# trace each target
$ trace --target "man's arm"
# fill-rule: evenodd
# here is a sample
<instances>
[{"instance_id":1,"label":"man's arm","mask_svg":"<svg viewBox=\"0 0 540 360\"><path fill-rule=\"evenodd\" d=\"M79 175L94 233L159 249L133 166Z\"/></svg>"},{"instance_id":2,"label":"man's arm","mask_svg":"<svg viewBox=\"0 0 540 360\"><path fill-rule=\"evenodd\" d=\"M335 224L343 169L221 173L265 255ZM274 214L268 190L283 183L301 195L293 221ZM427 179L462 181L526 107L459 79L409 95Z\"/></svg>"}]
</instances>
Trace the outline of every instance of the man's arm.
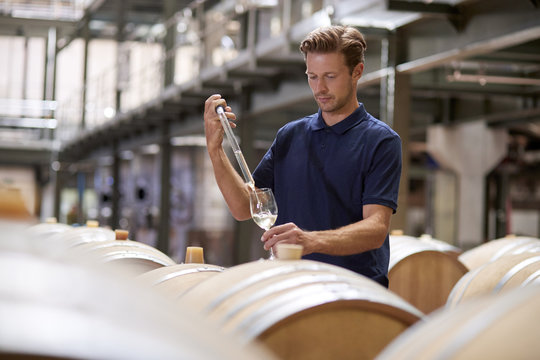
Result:
<instances>
[{"instance_id":1,"label":"man's arm","mask_svg":"<svg viewBox=\"0 0 540 360\"><path fill-rule=\"evenodd\" d=\"M364 219L355 223L350 224L335 230L315 231L304 231L298 228L295 224L291 223L276 226L265 232L260 240L264 242L264 248L268 250L278 243L286 243L299 244L303 246L303 256L314 252L332 255L350 255L359 253L378 248L382 246L389 231L390 224L390 220L393 210L387 206L371 204L373 205L363 205L363 211Z\"/></svg>"},{"instance_id":2,"label":"man's arm","mask_svg":"<svg viewBox=\"0 0 540 360\"><path fill-rule=\"evenodd\" d=\"M251 217L249 206L249 188L232 165L227 156L222 146L224 132L218 116L215 110L216 106L221 105L225 106L226 116L230 119L235 119L235 115L231 111L230 107L226 106L225 100L219 95L212 95L206 100L205 105L204 119L207 148L214 171L214 175L219 188L226 202L233 217L238 220L245 220ZM231 127L235 127L235 123L231 123Z\"/></svg>"}]
</instances>

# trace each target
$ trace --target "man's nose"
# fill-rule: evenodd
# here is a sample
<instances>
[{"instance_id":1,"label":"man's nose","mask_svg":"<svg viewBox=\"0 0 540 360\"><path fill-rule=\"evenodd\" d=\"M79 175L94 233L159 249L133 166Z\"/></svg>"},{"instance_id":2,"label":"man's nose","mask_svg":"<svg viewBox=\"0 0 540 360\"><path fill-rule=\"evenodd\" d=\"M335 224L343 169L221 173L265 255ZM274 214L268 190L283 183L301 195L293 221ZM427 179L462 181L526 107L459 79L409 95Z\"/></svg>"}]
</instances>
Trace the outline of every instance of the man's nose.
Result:
<instances>
[{"instance_id":1,"label":"man's nose","mask_svg":"<svg viewBox=\"0 0 540 360\"><path fill-rule=\"evenodd\" d=\"M324 80L323 81L322 79L317 82L317 93L324 93L328 91L328 89Z\"/></svg>"}]
</instances>

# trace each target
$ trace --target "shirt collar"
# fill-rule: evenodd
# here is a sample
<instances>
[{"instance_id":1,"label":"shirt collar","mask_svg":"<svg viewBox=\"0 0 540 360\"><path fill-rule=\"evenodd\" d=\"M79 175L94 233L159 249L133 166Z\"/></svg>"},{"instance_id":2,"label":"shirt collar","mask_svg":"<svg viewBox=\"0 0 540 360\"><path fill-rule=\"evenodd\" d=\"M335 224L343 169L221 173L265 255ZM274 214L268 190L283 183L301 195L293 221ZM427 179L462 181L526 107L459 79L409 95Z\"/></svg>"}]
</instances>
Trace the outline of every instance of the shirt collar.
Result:
<instances>
[{"instance_id":1,"label":"shirt collar","mask_svg":"<svg viewBox=\"0 0 540 360\"><path fill-rule=\"evenodd\" d=\"M329 126L325 123L320 108L318 111L318 116L314 116L311 121L310 128L314 131L326 129L329 129L339 135L343 134L350 129L365 119L367 113L362 103L359 103L359 107L352 113L347 117L333 126Z\"/></svg>"}]
</instances>

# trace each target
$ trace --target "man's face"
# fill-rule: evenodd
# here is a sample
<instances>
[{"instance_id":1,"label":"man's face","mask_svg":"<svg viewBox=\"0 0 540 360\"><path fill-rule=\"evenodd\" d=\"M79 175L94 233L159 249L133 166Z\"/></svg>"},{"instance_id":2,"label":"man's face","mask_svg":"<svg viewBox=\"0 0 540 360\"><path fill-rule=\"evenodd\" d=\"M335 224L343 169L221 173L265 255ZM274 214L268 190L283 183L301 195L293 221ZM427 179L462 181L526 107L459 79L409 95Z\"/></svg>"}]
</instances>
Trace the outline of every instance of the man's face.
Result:
<instances>
[{"instance_id":1,"label":"man's face","mask_svg":"<svg viewBox=\"0 0 540 360\"><path fill-rule=\"evenodd\" d=\"M344 55L338 52L330 53L308 53L306 57L306 73L308 77L308 82L315 99L323 113L335 113L348 112L351 106L358 106L356 95L356 82L360 78L363 68L363 64L359 64L355 69L352 75L345 62Z\"/></svg>"}]
</instances>

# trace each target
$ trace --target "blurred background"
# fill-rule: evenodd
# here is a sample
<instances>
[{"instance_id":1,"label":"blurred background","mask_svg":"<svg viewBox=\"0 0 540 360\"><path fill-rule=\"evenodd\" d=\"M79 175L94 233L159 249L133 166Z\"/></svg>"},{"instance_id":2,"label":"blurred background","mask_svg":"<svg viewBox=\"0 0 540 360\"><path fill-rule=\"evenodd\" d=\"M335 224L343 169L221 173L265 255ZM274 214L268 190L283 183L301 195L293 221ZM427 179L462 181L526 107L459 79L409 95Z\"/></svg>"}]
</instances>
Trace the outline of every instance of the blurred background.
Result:
<instances>
[{"instance_id":1,"label":"blurred background","mask_svg":"<svg viewBox=\"0 0 540 360\"><path fill-rule=\"evenodd\" d=\"M27 216L38 222L53 216L66 224L83 224L90 218L109 228L129 230L130 238L157 247L177 261L183 259L186 246L204 246L207 263L229 266L265 256L259 240L261 232L251 221L237 222L230 215L215 182L205 147L202 113L206 97L217 92L227 99L239 118L235 132L252 171L283 124L318 111L305 77L305 65L297 45L315 27L332 24L352 25L362 31L368 43L364 72L357 93L369 112L394 127L403 141L403 166L398 210L392 219L392 228L413 236L427 234L465 250L511 233L540 237L540 12L538 0L241 0L234 1L132 0L0 0L0 216Z\"/></svg>"}]
</instances>

